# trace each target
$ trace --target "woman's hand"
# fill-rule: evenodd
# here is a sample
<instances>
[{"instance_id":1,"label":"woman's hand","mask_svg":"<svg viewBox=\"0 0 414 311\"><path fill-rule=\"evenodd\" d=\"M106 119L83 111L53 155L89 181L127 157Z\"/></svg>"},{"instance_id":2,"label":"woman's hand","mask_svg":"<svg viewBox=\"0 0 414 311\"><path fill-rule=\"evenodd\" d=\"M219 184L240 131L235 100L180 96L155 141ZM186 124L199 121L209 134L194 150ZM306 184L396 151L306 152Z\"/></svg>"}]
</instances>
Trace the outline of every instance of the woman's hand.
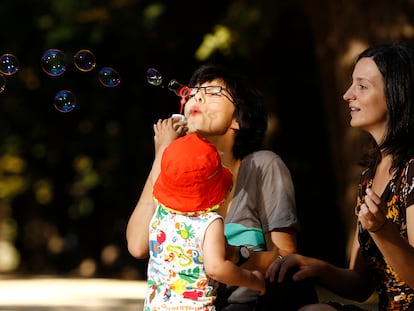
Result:
<instances>
[{"instance_id":1,"label":"woman's hand","mask_svg":"<svg viewBox=\"0 0 414 311\"><path fill-rule=\"evenodd\" d=\"M360 210L358 214L358 218L363 228L373 233L380 231L384 226L386 224L387 220L385 213L386 209L385 203L381 202L381 200L377 194L373 192L370 188L366 188L366 194L364 198L364 202L361 206Z\"/></svg>"},{"instance_id":2,"label":"woman's hand","mask_svg":"<svg viewBox=\"0 0 414 311\"><path fill-rule=\"evenodd\" d=\"M290 254L283 257L281 255L270 265L265 274L265 277L271 282L277 281L277 282L281 283L290 269L298 269L298 271L293 274L292 279L296 281L302 280L306 278L313 277L317 276L319 272L321 267L324 265L324 261L315 258L307 257L297 254Z\"/></svg>"}]
</instances>

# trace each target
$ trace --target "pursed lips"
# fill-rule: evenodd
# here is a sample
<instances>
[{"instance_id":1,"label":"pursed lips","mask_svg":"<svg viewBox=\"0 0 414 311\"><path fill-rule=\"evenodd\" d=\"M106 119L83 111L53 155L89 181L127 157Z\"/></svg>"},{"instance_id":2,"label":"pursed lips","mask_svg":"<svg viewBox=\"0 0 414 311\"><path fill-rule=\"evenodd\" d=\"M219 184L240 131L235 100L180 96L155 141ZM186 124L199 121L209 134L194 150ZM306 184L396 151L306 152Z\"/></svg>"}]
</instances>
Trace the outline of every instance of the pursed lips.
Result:
<instances>
[{"instance_id":1,"label":"pursed lips","mask_svg":"<svg viewBox=\"0 0 414 311\"><path fill-rule=\"evenodd\" d=\"M189 115L192 115L200 113L202 111L197 107L192 107L189 112Z\"/></svg>"}]
</instances>

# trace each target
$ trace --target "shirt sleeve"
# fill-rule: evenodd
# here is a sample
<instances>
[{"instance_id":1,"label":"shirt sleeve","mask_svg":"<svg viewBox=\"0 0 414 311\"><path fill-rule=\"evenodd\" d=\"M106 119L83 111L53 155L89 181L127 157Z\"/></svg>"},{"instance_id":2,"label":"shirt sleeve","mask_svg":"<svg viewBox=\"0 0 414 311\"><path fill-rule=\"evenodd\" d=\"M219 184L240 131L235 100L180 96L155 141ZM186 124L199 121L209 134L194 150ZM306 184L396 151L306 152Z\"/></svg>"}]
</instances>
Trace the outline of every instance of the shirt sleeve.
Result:
<instances>
[{"instance_id":1,"label":"shirt sleeve","mask_svg":"<svg viewBox=\"0 0 414 311\"><path fill-rule=\"evenodd\" d=\"M260 168L260 173L256 175L256 181L258 185L257 198L258 205L263 207L258 209L264 233L284 228L293 228L299 231L299 223L297 217L296 209L295 192L293 183L290 172L283 160L276 154L270 151L262 151L260 154L261 159L258 159Z\"/></svg>"},{"instance_id":2,"label":"shirt sleeve","mask_svg":"<svg viewBox=\"0 0 414 311\"><path fill-rule=\"evenodd\" d=\"M406 207L408 207L414 204L414 159L411 159L408 164L406 168L406 172L405 176L406 178L404 187L403 191L405 192L404 195L406 202Z\"/></svg>"}]
</instances>

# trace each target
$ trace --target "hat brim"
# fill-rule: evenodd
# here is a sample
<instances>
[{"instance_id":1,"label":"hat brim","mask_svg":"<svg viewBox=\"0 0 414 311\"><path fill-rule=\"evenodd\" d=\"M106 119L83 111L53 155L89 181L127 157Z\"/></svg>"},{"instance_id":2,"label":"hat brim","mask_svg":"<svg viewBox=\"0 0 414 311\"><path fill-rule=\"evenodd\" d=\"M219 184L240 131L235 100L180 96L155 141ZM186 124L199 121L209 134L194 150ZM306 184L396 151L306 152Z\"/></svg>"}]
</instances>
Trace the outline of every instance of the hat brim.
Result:
<instances>
[{"instance_id":1,"label":"hat brim","mask_svg":"<svg viewBox=\"0 0 414 311\"><path fill-rule=\"evenodd\" d=\"M216 174L203 182L203 184L195 185L189 185L185 188L181 185L174 184L165 179L163 174L160 174L153 188L153 194L155 199L166 208L181 213L197 213L215 210L219 208L222 205L231 189L232 185L232 173L226 168L221 165Z\"/></svg>"}]
</instances>

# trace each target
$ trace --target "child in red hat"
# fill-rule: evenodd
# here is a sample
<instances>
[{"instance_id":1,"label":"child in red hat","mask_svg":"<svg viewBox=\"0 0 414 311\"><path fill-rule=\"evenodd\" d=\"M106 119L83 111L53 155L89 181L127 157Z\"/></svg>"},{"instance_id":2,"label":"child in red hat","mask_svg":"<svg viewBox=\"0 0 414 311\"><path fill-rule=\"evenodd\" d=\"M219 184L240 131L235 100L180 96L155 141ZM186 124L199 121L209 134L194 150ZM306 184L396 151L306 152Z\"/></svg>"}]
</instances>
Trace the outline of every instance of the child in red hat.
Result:
<instances>
[{"instance_id":1,"label":"child in red hat","mask_svg":"<svg viewBox=\"0 0 414 311\"><path fill-rule=\"evenodd\" d=\"M158 205L149 226L150 234L150 257L148 265L148 290L144 305L144 311L155 310L215 310L214 303L219 282L231 285L248 287L263 294L265 290L265 283L262 273L241 268L225 258L225 240L223 219L216 211L223 203L232 186L232 176L229 170L222 166L220 157L214 145L207 140L194 133L177 138L180 134L174 129L172 118L155 128L156 155L153 166L151 178L153 185L153 196Z\"/></svg>"}]
</instances>

